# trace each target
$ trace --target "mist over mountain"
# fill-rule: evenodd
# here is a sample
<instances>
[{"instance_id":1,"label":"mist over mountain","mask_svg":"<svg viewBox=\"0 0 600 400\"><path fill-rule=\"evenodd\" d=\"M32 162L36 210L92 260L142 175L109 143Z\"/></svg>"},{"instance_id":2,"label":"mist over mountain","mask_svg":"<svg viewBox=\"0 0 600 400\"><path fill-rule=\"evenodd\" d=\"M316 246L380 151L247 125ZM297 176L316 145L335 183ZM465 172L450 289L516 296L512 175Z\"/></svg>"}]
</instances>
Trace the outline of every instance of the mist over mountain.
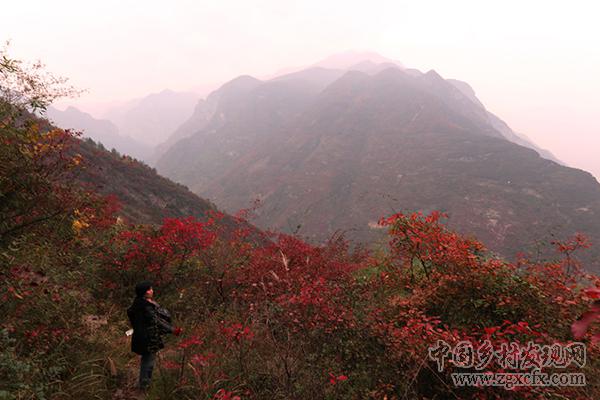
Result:
<instances>
[{"instance_id":1,"label":"mist over mountain","mask_svg":"<svg viewBox=\"0 0 600 400\"><path fill-rule=\"evenodd\" d=\"M398 211L439 209L450 214L450 225L460 231L478 236L493 250L511 258L518 250L533 250L540 240L583 232L594 241L600 239L600 185L589 173L557 164L550 154L528 148L535 146L515 133L501 120L486 110L466 84L444 79L433 70L426 73L397 67L375 68L368 62L362 65L375 72L313 68L265 81L244 77L237 78L212 94L220 98L209 120L200 118L194 134L175 143L156 163L159 172L189 186L192 191L211 200L228 211L244 208L257 198L263 202L256 222L263 227L299 232L317 240L323 240L338 230L345 230L351 238L362 241L377 240L381 233L376 223L380 217ZM188 133L194 130L191 122L186 128Z\"/></svg>"},{"instance_id":2,"label":"mist over mountain","mask_svg":"<svg viewBox=\"0 0 600 400\"><path fill-rule=\"evenodd\" d=\"M159 93L153 93L143 98L131 101L121 106L111 109L104 114L103 118L112 121L118 128L120 133L130 136L148 146L156 146L164 141L191 115L198 100L198 94L185 92L177 92L170 90L164 90Z\"/></svg>"},{"instance_id":3,"label":"mist over mountain","mask_svg":"<svg viewBox=\"0 0 600 400\"><path fill-rule=\"evenodd\" d=\"M377 53L370 51L348 51L331 55L313 65L314 66L331 69L351 70L361 65L365 66L369 65L376 66L395 66L403 69L403 64L399 61L387 58Z\"/></svg>"},{"instance_id":4,"label":"mist over mountain","mask_svg":"<svg viewBox=\"0 0 600 400\"><path fill-rule=\"evenodd\" d=\"M541 148L534 143L525 135L515 132L502 120L491 112L487 111L490 124L496 129L503 134L504 137L510 141L535 150L541 156L547 159L552 160L560 164L565 165L562 161L558 160L550 151ZM457 88L471 100L474 104L478 105L482 108L485 109L484 105L477 98L473 89L468 83L454 79L446 80Z\"/></svg>"},{"instance_id":5,"label":"mist over mountain","mask_svg":"<svg viewBox=\"0 0 600 400\"><path fill-rule=\"evenodd\" d=\"M276 73L266 76L261 80L267 80L279 78L283 76L290 75L297 72L309 71L316 68L321 69L342 71L357 70L364 72L373 72L373 68L392 67L404 68L400 61L387 58L377 53L370 51L348 51L334 54L333 54L313 64L300 67L288 67L280 69Z\"/></svg>"},{"instance_id":6,"label":"mist over mountain","mask_svg":"<svg viewBox=\"0 0 600 400\"><path fill-rule=\"evenodd\" d=\"M47 116L55 125L64 129L71 129L82 132L83 137L91 138L96 142L100 143L109 150L114 148L120 153L129 155L140 160L146 160L152 152L151 147L133 138L126 135L122 135L116 125L109 120L97 119L86 113L74 107L70 106L63 111L57 109L53 107L49 107L47 111Z\"/></svg>"}]
</instances>

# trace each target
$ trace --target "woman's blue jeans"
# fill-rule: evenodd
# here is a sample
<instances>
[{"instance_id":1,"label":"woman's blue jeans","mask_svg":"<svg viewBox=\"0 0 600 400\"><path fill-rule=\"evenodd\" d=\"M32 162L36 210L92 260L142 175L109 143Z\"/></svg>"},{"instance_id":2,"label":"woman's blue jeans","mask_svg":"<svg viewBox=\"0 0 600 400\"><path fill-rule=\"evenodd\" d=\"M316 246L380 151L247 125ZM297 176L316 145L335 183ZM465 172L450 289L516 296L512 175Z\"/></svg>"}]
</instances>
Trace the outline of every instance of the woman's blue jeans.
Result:
<instances>
[{"instance_id":1,"label":"woman's blue jeans","mask_svg":"<svg viewBox=\"0 0 600 400\"><path fill-rule=\"evenodd\" d=\"M139 379L139 387L142 389L147 389L150 384L155 360L156 353L146 353L141 356L140 370Z\"/></svg>"}]
</instances>

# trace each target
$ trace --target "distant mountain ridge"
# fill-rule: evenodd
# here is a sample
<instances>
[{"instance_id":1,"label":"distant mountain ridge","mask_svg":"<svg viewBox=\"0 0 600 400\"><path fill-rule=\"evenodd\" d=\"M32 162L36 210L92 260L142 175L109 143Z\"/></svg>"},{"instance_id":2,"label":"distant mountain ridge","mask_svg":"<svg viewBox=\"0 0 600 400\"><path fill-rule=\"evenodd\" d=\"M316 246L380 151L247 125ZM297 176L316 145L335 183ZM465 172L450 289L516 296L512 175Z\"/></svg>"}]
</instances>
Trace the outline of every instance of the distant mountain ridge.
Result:
<instances>
[{"instance_id":1,"label":"distant mountain ridge","mask_svg":"<svg viewBox=\"0 0 600 400\"><path fill-rule=\"evenodd\" d=\"M294 80L310 86L316 91L320 91L349 71L363 72L372 75L390 68L396 68L404 70L409 76L418 77L424 75L421 71L414 69L405 69L399 61L391 60L371 52L349 52L329 57L305 69L294 69L290 72L274 77L266 81L287 81ZM433 70L428 73L432 76L437 75L437 79L444 81L442 88L448 82L464 96L462 102L468 104L467 108L474 105L479 109L474 112L480 114L485 120L507 140L532 149L539 153L543 157L565 165L548 151L539 147L524 135L514 132L506 123L486 109L476 96L474 91L468 83L454 79L444 80ZM156 146L154 153L149 160L151 164L155 165L164 153L176 142L204 129L216 111L220 95L227 90L228 82L219 89L211 93L206 100L200 99L192 115L170 135L168 139ZM450 91L450 104L460 97L446 86L445 91ZM339 69L326 68L331 65L343 67ZM230 81L235 82L244 76Z\"/></svg>"},{"instance_id":2,"label":"distant mountain ridge","mask_svg":"<svg viewBox=\"0 0 600 400\"><path fill-rule=\"evenodd\" d=\"M405 69L403 65L400 61L387 58L373 51L348 51L331 55L317 62L313 66L331 69L354 70L361 70L359 68L364 68L368 66L382 66L387 67L394 66L401 69Z\"/></svg>"},{"instance_id":3,"label":"distant mountain ridge","mask_svg":"<svg viewBox=\"0 0 600 400\"><path fill-rule=\"evenodd\" d=\"M118 128L120 133L130 136L149 147L153 147L163 142L191 115L198 100L198 94L185 92L177 92L170 90L164 90L158 93L154 93L137 100L133 100L119 107L114 108L105 113L102 117L113 122Z\"/></svg>"},{"instance_id":4,"label":"distant mountain ridge","mask_svg":"<svg viewBox=\"0 0 600 400\"><path fill-rule=\"evenodd\" d=\"M109 150L114 149L123 154L127 154L140 160L144 160L148 158L152 151L150 147L126 135L122 135L117 127L111 121L94 118L89 114L71 106L62 111L50 106L47 111L47 116L55 125L64 129L71 129L82 132L83 137L91 138L95 141L100 143Z\"/></svg>"},{"instance_id":5,"label":"distant mountain ridge","mask_svg":"<svg viewBox=\"0 0 600 400\"><path fill-rule=\"evenodd\" d=\"M458 82L445 80L433 70L426 73L393 66L369 73L353 70L342 71L314 68L263 81L248 77L237 78L212 94L220 98L210 118L203 120L196 132L172 145L156 164L159 172L187 185L195 192L230 210L246 207L254 198L262 199L258 222L260 226L290 231L300 227L302 233L321 241L337 230L346 230L353 239L371 241L381 236L376 224L379 217L401 210L446 211L451 217L450 224L458 230L478 236L492 249L508 256L532 246L541 238L554 234L560 237L581 231L600 243L600 184L589 174L541 157L505 124L486 110L471 92ZM589 256L597 263L597 252Z\"/></svg>"},{"instance_id":6,"label":"distant mountain ridge","mask_svg":"<svg viewBox=\"0 0 600 400\"><path fill-rule=\"evenodd\" d=\"M206 100L200 99L190 117L172 133L166 140L155 147L152 155L149 159L150 164L154 165L167 150L178 141L186 138L192 135L199 130L204 129L214 116L220 101L226 102L230 91L244 90L245 86L251 89L255 87L256 78L242 76L222 86L220 90L211 93Z\"/></svg>"}]
</instances>

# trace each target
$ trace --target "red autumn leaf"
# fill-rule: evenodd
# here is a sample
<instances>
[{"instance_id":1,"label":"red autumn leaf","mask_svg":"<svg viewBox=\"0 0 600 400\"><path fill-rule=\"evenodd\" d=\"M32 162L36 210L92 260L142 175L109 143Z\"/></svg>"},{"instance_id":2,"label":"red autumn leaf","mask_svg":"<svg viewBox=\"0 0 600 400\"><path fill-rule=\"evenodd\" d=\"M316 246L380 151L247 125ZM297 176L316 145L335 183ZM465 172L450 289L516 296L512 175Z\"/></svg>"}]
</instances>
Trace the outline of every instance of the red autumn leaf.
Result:
<instances>
[{"instance_id":1,"label":"red autumn leaf","mask_svg":"<svg viewBox=\"0 0 600 400\"><path fill-rule=\"evenodd\" d=\"M591 309L583 314L578 320L573 323L571 328L573 335L575 339L579 339L583 337L587 331L591 323L600 317L600 304L595 304Z\"/></svg>"}]
</instances>

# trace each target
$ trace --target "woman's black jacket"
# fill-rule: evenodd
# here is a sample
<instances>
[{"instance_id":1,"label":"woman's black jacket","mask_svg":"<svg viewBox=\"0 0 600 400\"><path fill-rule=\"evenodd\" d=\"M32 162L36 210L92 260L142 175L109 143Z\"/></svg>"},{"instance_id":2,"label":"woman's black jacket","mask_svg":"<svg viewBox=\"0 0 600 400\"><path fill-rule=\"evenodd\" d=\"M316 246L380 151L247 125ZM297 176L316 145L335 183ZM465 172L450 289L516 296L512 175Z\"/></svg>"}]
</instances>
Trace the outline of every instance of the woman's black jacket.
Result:
<instances>
[{"instance_id":1,"label":"woman's black jacket","mask_svg":"<svg viewBox=\"0 0 600 400\"><path fill-rule=\"evenodd\" d=\"M164 346L161 335L167 333L173 333L170 316L166 310L160 308L155 304L141 297L136 297L127 311L128 318L133 328L133 334L131 344L131 350L139 355L150 353L154 353L163 348Z\"/></svg>"}]
</instances>

